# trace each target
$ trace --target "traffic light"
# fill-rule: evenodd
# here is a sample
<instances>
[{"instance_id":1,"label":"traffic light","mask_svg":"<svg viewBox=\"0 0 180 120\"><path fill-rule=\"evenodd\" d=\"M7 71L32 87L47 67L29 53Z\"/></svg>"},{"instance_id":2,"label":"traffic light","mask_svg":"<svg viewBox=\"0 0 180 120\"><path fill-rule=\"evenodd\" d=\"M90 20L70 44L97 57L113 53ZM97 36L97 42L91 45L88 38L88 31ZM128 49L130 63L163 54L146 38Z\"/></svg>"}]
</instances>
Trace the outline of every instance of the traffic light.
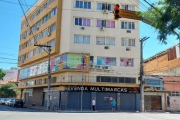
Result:
<instances>
[{"instance_id":1,"label":"traffic light","mask_svg":"<svg viewBox=\"0 0 180 120\"><path fill-rule=\"evenodd\" d=\"M119 17L120 19L119 12L120 12L119 8L119 4L116 4L114 7L114 20L118 20Z\"/></svg>"}]
</instances>

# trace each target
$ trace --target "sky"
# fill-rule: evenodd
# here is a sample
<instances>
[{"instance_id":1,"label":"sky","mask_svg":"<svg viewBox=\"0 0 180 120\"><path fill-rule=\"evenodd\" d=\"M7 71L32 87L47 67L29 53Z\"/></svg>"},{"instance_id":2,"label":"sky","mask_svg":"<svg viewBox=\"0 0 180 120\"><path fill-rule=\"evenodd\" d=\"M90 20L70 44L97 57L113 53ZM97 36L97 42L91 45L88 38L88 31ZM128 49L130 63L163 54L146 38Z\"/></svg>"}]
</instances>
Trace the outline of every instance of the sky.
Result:
<instances>
[{"instance_id":1,"label":"sky","mask_svg":"<svg viewBox=\"0 0 180 120\"><path fill-rule=\"evenodd\" d=\"M18 0L0 0L0 68L5 69L9 69L12 67L17 67L19 43L20 37L21 17L23 14L22 10L19 4ZM142 22L140 22L140 38L147 37L151 37L144 43L143 50L143 58L146 59L156 54L157 53L167 49L168 48L178 43L178 41L175 36L169 36L168 39L168 44L165 44L167 45L161 43L157 40L157 36L158 34L156 30L150 26ZM20 0L23 4L27 4L22 6L25 11L31 6L29 5L33 5L36 0ZM139 5L141 6L139 7L141 11L145 10L146 8L150 6L142 1L144 0L139 0L143 2L144 3ZM150 3L158 1L159 0L148 0Z\"/></svg>"}]
</instances>

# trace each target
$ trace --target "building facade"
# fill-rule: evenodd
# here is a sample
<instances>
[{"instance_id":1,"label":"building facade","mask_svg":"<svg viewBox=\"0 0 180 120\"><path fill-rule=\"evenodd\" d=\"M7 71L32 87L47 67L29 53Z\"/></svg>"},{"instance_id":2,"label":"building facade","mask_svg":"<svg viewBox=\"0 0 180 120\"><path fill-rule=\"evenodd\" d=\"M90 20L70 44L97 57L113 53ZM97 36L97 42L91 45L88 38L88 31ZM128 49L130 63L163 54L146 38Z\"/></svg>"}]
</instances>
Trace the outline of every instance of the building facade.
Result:
<instances>
[{"instance_id":1,"label":"building facade","mask_svg":"<svg viewBox=\"0 0 180 120\"><path fill-rule=\"evenodd\" d=\"M159 75L163 76L164 92L165 90L164 99L164 110L171 111L179 111L180 109L179 104L180 98L179 94L180 90L180 86L179 81L180 83L180 76L179 78L180 73L180 69L179 50L180 50L178 45L176 45L151 57L145 60L144 62L144 66L145 74L154 75Z\"/></svg>"},{"instance_id":2,"label":"building facade","mask_svg":"<svg viewBox=\"0 0 180 120\"><path fill-rule=\"evenodd\" d=\"M22 17L21 37L19 49L19 67L21 67L19 78L19 84L18 88L22 90L22 96L26 101L26 105L47 106L47 98L48 94L47 87L47 70L48 60L46 50L46 48L39 48L33 44L42 44L51 45L51 58L50 62L51 76L51 103L51 109L55 105L60 106L64 106L64 109L80 110L81 106L81 97L82 99L82 108L89 110L91 109L91 102L92 98L96 98L96 108L100 110L111 110L111 102L114 98L117 102L116 110L133 111L139 110L140 103L139 84L137 79L138 75L138 70L140 62L139 29L139 21L127 19L123 18L115 21L112 12L117 1L115 0L97 0L93 1L79 0L39 0L32 6L39 6L37 7L31 7L26 13L27 19ZM119 4L122 9L134 10L138 11L138 7L139 3L127 1ZM88 58L83 66L82 60L83 57ZM81 89L83 89L83 98L81 95Z\"/></svg>"}]
</instances>

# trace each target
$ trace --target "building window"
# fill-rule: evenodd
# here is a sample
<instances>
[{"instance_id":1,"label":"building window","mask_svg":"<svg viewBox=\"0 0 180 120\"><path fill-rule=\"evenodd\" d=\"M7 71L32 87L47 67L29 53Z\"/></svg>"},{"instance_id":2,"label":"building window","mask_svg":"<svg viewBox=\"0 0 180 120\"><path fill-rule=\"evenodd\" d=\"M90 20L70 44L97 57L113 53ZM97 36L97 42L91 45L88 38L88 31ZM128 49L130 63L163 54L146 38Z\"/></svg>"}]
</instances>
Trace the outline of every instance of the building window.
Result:
<instances>
[{"instance_id":1,"label":"building window","mask_svg":"<svg viewBox=\"0 0 180 120\"><path fill-rule=\"evenodd\" d=\"M76 2L75 7L78 8L91 9L91 2L86 1L76 0Z\"/></svg>"},{"instance_id":2,"label":"building window","mask_svg":"<svg viewBox=\"0 0 180 120\"><path fill-rule=\"evenodd\" d=\"M135 39L129 38L121 38L121 46L135 46Z\"/></svg>"},{"instance_id":3,"label":"building window","mask_svg":"<svg viewBox=\"0 0 180 120\"><path fill-rule=\"evenodd\" d=\"M90 26L90 24L91 20L87 18L75 18L75 25L82 26Z\"/></svg>"},{"instance_id":4,"label":"building window","mask_svg":"<svg viewBox=\"0 0 180 120\"><path fill-rule=\"evenodd\" d=\"M97 65L103 65L116 66L116 58L106 57L97 57Z\"/></svg>"},{"instance_id":5,"label":"building window","mask_svg":"<svg viewBox=\"0 0 180 120\"><path fill-rule=\"evenodd\" d=\"M37 22L37 27L39 28L41 26L42 22L41 20Z\"/></svg>"},{"instance_id":6,"label":"building window","mask_svg":"<svg viewBox=\"0 0 180 120\"><path fill-rule=\"evenodd\" d=\"M114 7L114 4L104 3L97 3L97 10L106 10L113 11Z\"/></svg>"},{"instance_id":7,"label":"building window","mask_svg":"<svg viewBox=\"0 0 180 120\"><path fill-rule=\"evenodd\" d=\"M135 29L135 22L129 22L121 21L121 29Z\"/></svg>"},{"instance_id":8,"label":"building window","mask_svg":"<svg viewBox=\"0 0 180 120\"><path fill-rule=\"evenodd\" d=\"M115 38L111 37L96 37L96 45L115 45Z\"/></svg>"},{"instance_id":9,"label":"building window","mask_svg":"<svg viewBox=\"0 0 180 120\"><path fill-rule=\"evenodd\" d=\"M33 14L31 19L33 20L36 16L36 13Z\"/></svg>"},{"instance_id":10,"label":"building window","mask_svg":"<svg viewBox=\"0 0 180 120\"><path fill-rule=\"evenodd\" d=\"M33 55L33 51L30 51L29 54L28 58L31 58Z\"/></svg>"},{"instance_id":11,"label":"building window","mask_svg":"<svg viewBox=\"0 0 180 120\"><path fill-rule=\"evenodd\" d=\"M109 20L97 20L97 27L102 27L111 28L115 28L115 21Z\"/></svg>"},{"instance_id":12,"label":"building window","mask_svg":"<svg viewBox=\"0 0 180 120\"><path fill-rule=\"evenodd\" d=\"M35 31L36 28L35 25L31 27L31 30L32 32Z\"/></svg>"},{"instance_id":13,"label":"building window","mask_svg":"<svg viewBox=\"0 0 180 120\"><path fill-rule=\"evenodd\" d=\"M24 32L21 36L21 39L25 39L26 37L26 36Z\"/></svg>"},{"instance_id":14,"label":"building window","mask_svg":"<svg viewBox=\"0 0 180 120\"><path fill-rule=\"evenodd\" d=\"M74 43L81 44L90 44L90 36L82 35L74 35Z\"/></svg>"},{"instance_id":15,"label":"building window","mask_svg":"<svg viewBox=\"0 0 180 120\"><path fill-rule=\"evenodd\" d=\"M41 37L40 38L40 34L39 33L36 37L36 41L39 41Z\"/></svg>"},{"instance_id":16,"label":"building window","mask_svg":"<svg viewBox=\"0 0 180 120\"><path fill-rule=\"evenodd\" d=\"M30 45L34 44L34 38L31 38L30 41Z\"/></svg>"},{"instance_id":17,"label":"building window","mask_svg":"<svg viewBox=\"0 0 180 120\"><path fill-rule=\"evenodd\" d=\"M26 35L30 35L30 29L26 31Z\"/></svg>"},{"instance_id":18,"label":"building window","mask_svg":"<svg viewBox=\"0 0 180 120\"><path fill-rule=\"evenodd\" d=\"M48 15L46 15L43 19L44 24L47 20L48 22Z\"/></svg>"},{"instance_id":19,"label":"building window","mask_svg":"<svg viewBox=\"0 0 180 120\"><path fill-rule=\"evenodd\" d=\"M43 31L42 34L42 38L47 36L48 34L48 29L47 29Z\"/></svg>"},{"instance_id":20,"label":"building window","mask_svg":"<svg viewBox=\"0 0 180 120\"><path fill-rule=\"evenodd\" d=\"M50 18L56 15L57 13L57 8L56 8L52 10L50 14Z\"/></svg>"},{"instance_id":21,"label":"building window","mask_svg":"<svg viewBox=\"0 0 180 120\"><path fill-rule=\"evenodd\" d=\"M56 24L54 24L50 26L50 33L51 33L56 30Z\"/></svg>"},{"instance_id":22,"label":"building window","mask_svg":"<svg viewBox=\"0 0 180 120\"><path fill-rule=\"evenodd\" d=\"M37 11L37 15L39 15L43 10L43 8L41 8Z\"/></svg>"},{"instance_id":23,"label":"building window","mask_svg":"<svg viewBox=\"0 0 180 120\"><path fill-rule=\"evenodd\" d=\"M52 47L51 48L55 46L55 40L52 40L48 42L48 45Z\"/></svg>"},{"instance_id":24,"label":"building window","mask_svg":"<svg viewBox=\"0 0 180 120\"><path fill-rule=\"evenodd\" d=\"M34 55L36 55L40 53L40 49L38 48L37 47L34 51Z\"/></svg>"},{"instance_id":25,"label":"building window","mask_svg":"<svg viewBox=\"0 0 180 120\"><path fill-rule=\"evenodd\" d=\"M25 58L22 60L26 60L28 57L27 53L26 55L25 53L23 57Z\"/></svg>"},{"instance_id":26,"label":"building window","mask_svg":"<svg viewBox=\"0 0 180 120\"><path fill-rule=\"evenodd\" d=\"M120 58L120 66L125 67L134 67L134 59L132 58Z\"/></svg>"},{"instance_id":27,"label":"building window","mask_svg":"<svg viewBox=\"0 0 180 120\"><path fill-rule=\"evenodd\" d=\"M122 5L121 8L127 10L135 11L135 6L129 5Z\"/></svg>"}]
</instances>

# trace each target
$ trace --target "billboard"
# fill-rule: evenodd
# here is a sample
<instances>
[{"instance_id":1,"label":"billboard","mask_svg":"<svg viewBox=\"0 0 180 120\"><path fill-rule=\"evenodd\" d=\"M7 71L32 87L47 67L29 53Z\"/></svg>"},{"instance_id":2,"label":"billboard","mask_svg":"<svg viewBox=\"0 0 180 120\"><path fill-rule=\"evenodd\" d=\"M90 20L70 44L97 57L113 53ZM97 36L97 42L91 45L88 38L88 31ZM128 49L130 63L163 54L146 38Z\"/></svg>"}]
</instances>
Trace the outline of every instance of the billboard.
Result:
<instances>
[{"instance_id":1,"label":"billboard","mask_svg":"<svg viewBox=\"0 0 180 120\"><path fill-rule=\"evenodd\" d=\"M120 58L120 66L127 67L134 67L134 59L132 58Z\"/></svg>"},{"instance_id":2,"label":"billboard","mask_svg":"<svg viewBox=\"0 0 180 120\"><path fill-rule=\"evenodd\" d=\"M97 57L97 65L106 65L115 66L116 64L116 58L104 57Z\"/></svg>"}]
</instances>

